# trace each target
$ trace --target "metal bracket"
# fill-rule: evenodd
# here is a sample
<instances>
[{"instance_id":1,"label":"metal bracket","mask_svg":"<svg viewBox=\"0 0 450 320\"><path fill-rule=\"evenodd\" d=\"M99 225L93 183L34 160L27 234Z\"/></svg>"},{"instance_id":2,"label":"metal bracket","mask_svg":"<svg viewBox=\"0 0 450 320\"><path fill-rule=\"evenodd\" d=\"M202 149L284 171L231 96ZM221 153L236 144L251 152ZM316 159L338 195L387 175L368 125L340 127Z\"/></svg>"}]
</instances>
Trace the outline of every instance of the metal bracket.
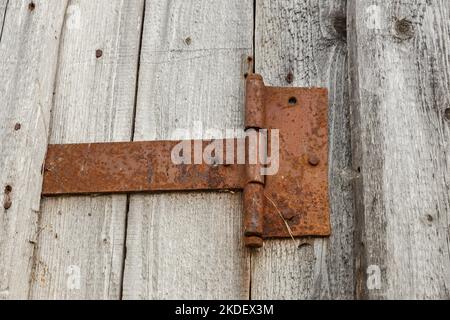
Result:
<instances>
[{"instance_id":1,"label":"metal bracket","mask_svg":"<svg viewBox=\"0 0 450 320\"><path fill-rule=\"evenodd\" d=\"M267 165L259 156L257 163L250 163L251 154L260 151L261 147L253 148L249 138L208 141L161 141L49 145L44 169L43 196L86 194L124 193L196 190L243 190L245 244L250 247L261 247L265 238L280 238L310 236L330 236L328 189L328 91L322 88L285 88L265 86L261 76L252 74L247 77L246 93L245 126L247 132L266 132L266 141L269 151L275 143L279 142L278 162L273 173L263 175ZM191 148L203 151L214 149L212 162L196 161L190 153L182 154ZM185 162L175 163L171 154L181 146L187 147L180 153ZM238 162L239 152L242 146L245 150L244 163Z\"/></svg>"}]
</instances>

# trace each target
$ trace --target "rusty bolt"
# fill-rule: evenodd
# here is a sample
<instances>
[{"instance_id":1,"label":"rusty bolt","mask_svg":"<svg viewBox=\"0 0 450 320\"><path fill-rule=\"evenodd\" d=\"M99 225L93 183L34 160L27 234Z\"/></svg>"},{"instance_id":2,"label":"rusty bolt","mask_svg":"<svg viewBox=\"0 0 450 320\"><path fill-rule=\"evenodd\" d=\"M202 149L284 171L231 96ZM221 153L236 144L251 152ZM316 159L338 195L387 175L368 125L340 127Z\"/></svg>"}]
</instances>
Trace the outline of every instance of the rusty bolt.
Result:
<instances>
[{"instance_id":1,"label":"rusty bolt","mask_svg":"<svg viewBox=\"0 0 450 320\"><path fill-rule=\"evenodd\" d=\"M312 166L316 166L320 163L320 159L315 155L309 155L308 158L308 163Z\"/></svg>"},{"instance_id":2,"label":"rusty bolt","mask_svg":"<svg viewBox=\"0 0 450 320\"><path fill-rule=\"evenodd\" d=\"M96 50L96 58L101 58L103 54L103 51L101 49L97 49L99 50Z\"/></svg>"}]
</instances>

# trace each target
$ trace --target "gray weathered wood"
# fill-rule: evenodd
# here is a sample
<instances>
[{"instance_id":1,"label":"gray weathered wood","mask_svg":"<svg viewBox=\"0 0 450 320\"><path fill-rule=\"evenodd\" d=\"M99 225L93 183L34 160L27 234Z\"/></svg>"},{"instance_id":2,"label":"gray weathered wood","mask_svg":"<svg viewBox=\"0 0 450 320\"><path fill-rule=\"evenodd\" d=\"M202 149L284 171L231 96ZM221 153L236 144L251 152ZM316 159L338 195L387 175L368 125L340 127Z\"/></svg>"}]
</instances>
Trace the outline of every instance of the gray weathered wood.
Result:
<instances>
[{"instance_id":1,"label":"gray weathered wood","mask_svg":"<svg viewBox=\"0 0 450 320\"><path fill-rule=\"evenodd\" d=\"M351 181L352 177L349 120L347 72L346 29L346 0L324 1L281 1L257 0L256 5L256 37L255 54L256 72L262 74L267 84L285 86L323 86L329 88L330 106L330 195L332 230L332 237L326 240L320 239L294 242L290 240L267 241L263 249L252 255L252 299L314 299L321 298L348 299L354 297L353 250L353 214Z\"/></svg>"},{"instance_id":2,"label":"gray weathered wood","mask_svg":"<svg viewBox=\"0 0 450 320\"><path fill-rule=\"evenodd\" d=\"M210 128L243 128L244 77L253 45L253 1L146 0L89 1L34 0L34 8L29 1L0 0L0 299L81 299L126 299L211 298L252 299L450 298L449 214L450 210L450 130L449 108L450 4L445 0L382 0L256 1L255 50L256 72L261 73L268 84L286 86L327 86L330 90L330 194L333 234L330 239L278 240L266 242L264 248L251 253L242 244L241 193L181 193L152 195L64 197L40 200L42 169L49 133L51 143L169 139L176 128ZM210 134L193 130L183 138L207 138ZM142 52L139 56L143 25Z\"/></svg>"},{"instance_id":3,"label":"gray weathered wood","mask_svg":"<svg viewBox=\"0 0 450 320\"><path fill-rule=\"evenodd\" d=\"M4 19L6 15L7 5L8 7L8 1L10 0L0 0L0 43L1 41L2 33L4 25Z\"/></svg>"},{"instance_id":4,"label":"gray weathered wood","mask_svg":"<svg viewBox=\"0 0 450 320\"><path fill-rule=\"evenodd\" d=\"M1 192L0 225L0 299L24 299L28 297L29 289L29 278L32 268L34 245L36 237L42 179L41 170L46 151L49 121L56 66L58 47L58 35L62 26L66 1L36 1L36 9L30 12L27 1L9 1L6 13L0 39L0 188ZM2 21L6 1L0 1L0 18ZM13 189L8 196L3 194L7 184Z\"/></svg>"},{"instance_id":5,"label":"gray weathered wood","mask_svg":"<svg viewBox=\"0 0 450 320\"><path fill-rule=\"evenodd\" d=\"M246 59L252 51L253 10L252 1L233 0L229 1L184 1L152 0L146 2L146 13L139 79L139 88L136 121L136 140L169 139L176 128L194 128L198 120L206 128L243 128L243 116L244 74L247 70ZM249 284L249 256L242 243L241 194L207 193L188 194L139 195L131 197L127 234L127 253L124 278L124 298L130 299L207 298L248 298ZM183 138L206 138L205 133L193 132Z\"/></svg>"},{"instance_id":6,"label":"gray weathered wood","mask_svg":"<svg viewBox=\"0 0 450 320\"><path fill-rule=\"evenodd\" d=\"M450 5L448 1L403 0L389 1L353 1L349 2L349 35L352 94L351 98L354 169L360 171L360 176L356 182L358 246L356 258L358 267L357 292L359 298L397 298L401 299L450 298L450 284L449 230L450 140L449 122L445 118L445 109L449 107Z\"/></svg>"},{"instance_id":7,"label":"gray weathered wood","mask_svg":"<svg viewBox=\"0 0 450 320\"><path fill-rule=\"evenodd\" d=\"M132 133L138 60L143 4L142 0L102 1L72 1L67 9L61 39L58 70L52 114L50 143L129 141ZM113 195L109 196L64 197L43 199L40 217L38 242L35 258L32 298L43 299L119 299L121 295L127 201L127 195ZM102 56L98 58L97 50L102 50Z\"/></svg>"}]
</instances>

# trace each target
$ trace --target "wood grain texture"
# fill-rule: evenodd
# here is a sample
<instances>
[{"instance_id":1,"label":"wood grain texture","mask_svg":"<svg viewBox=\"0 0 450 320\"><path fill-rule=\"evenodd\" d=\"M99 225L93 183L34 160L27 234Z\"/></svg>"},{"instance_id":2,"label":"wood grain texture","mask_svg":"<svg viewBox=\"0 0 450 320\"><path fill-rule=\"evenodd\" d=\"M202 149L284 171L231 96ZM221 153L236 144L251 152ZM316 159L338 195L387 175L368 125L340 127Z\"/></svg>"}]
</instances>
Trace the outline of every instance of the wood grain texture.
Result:
<instances>
[{"instance_id":1,"label":"wood grain texture","mask_svg":"<svg viewBox=\"0 0 450 320\"><path fill-rule=\"evenodd\" d=\"M300 240L295 242L291 240L266 241L264 248L252 256L252 287L251 298L256 299L317 299L321 298L344 299L354 298L353 249L353 209L351 184L352 180L348 96L346 33L346 1L280 1L258 0L256 4L256 38L255 53L256 72L262 74L267 84L283 86L321 86L329 88L330 112L330 147L329 172L332 233L331 239Z\"/></svg>"},{"instance_id":2,"label":"wood grain texture","mask_svg":"<svg viewBox=\"0 0 450 320\"><path fill-rule=\"evenodd\" d=\"M133 122L143 1L114 1L102 0L98 1L71 1L66 10L64 27L61 33L61 41L51 125L50 143L65 143L130 141ZM40 217L38 244L35 256L35 268L31 298L36 299L119 299L121 295L127 201L127 195L110 195L112 196L64 197L43 199Z\"/></svg>"},{"instance_id":3,"label":"wood grain texture","mask_svg":"<svg viewBox=\"0 0 450 320\"><path fill-rule=\"evenodd\" d=\"M0 41L0 188L1 192L0 225L0 299L24 299L28 297L29 289L29 280L32 269L33 254L36 237L42 179L41 170L47 146L48 130L59 40L55 38L59 33L63 22L65 1L36 1L36 10L30 11L26 1L9 1L4 20ZM13 190L4 194L7 184ZM4 10L0 10L0 19L3 19ZM3 9L6 3L0 0Z\"/></svg>"},{"instance_id":4,"label":"wood grain texture","mask_svg":"<svg viewBox=\"0 0 450 320\"><path fill-rule=\"evenodd\" d=\"M0 0L0 42L1 42L3 30L6 13L9 0Z\"/></svg>"},{"instance_id":5,"label":"wood grain texture","mask_svg":"<svg viewBox=\"0 0 450 320\"><path fill-rule=\"evenodd\" d=\"M139 79L135 140L158 140L174 138L173 133L176 128L196 129L182 137L187 138L201 138L212 137L206 132L198 131L199 123L205 129L243 128L243 118L244 74L248 67L245 62L252 49L253 12L252 1L233 0L229 1L184 1L152 0L146 2L146 11ZM215 299L243 299L248 298L249 278L249 256L242 242L241 194L219 193L141 195L131 196L127 235L127 252L124 277L124 299ZM223 131L212 136L225 136Z\"/></svg>"},{"instance_id":6,"label":"wood grain texture","mask_svg":"<svg viewBox=\"0 0 450 320\"><path fill-rule=\"evenodd\" d=\"M445 118L445 109L449 108L450 5L448 1L403 0L399 1L349 1L349 35L351 83L352 133L354 169L361 172L355 186L357 205L357 298L376 299L395 298L400 299L449 298L450 286L449 231L450 139L449 122Z\"/></svg>"}]
</instances>

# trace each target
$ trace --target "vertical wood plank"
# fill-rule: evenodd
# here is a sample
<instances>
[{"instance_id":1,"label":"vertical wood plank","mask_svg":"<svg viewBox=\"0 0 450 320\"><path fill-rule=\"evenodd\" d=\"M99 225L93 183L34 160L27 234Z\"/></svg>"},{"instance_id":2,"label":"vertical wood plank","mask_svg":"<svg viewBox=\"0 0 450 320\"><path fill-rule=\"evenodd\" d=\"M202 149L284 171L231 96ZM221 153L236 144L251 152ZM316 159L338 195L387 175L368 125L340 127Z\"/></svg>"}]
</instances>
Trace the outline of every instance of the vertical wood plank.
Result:
<instances>
[{"instance_id":1,"label":"vertical wood plank","mask_svg":"<svg viewBox=\"0 0 450 320\"><path fill-rule=\"evenodd\" d=\"M4 20L5 20L8 3L9 0L0 0L0 43L1 41L4 24Z\"/></svg>"},{"instance_id":2,"label":"vertical wood plank","mask_svg":"<svg viewBox=\"0 0 450 320\"><path fill-rule=\"evenodd\" d=\"M444 111L449 108L450 65L450 3L446 1L405 0L399 1L351 1L349 3L349 35L352 94L351 98L354 168L361 172L355 187L357 198L357 293L359 298L378 299L383 298L412 299L449 298L450 286L449 230L450 142L449 120Z\"/></svg>"},{"instance_id":3,"label":"vertical wood plank","mask_svg":"<svg viewBox=\"0 0 450 320\"><path fill-rule=\"evenodd\" d=\"M253 10L252 1L233 0L229 1L209 1L191 0L185 1L151 0L146 2L146 11L139 79L139 88L136 121L136 140L170 139L174 130L178 128L196 129L183 138L210 138L205 129L243 128L243 116L244 74L248 66L243 62L252 51ZM205 193L189 194L177 193L154 195L131 196L127 235L127 253L124 278L124 299L215 299L248 299L249 275L248 255L242 242L241 194ZM213 136L225 136L223 131ZM201 124L204 131L197 130Z\"/></svg>"},{"instance_id":4,"label":"vertical wood plank","mask_svg":"<svg viewBox=\"0 0 450 320\"><path fill-rule=\"evenodd\" d=\"M316 299L320 298L347 299L354 297L353 252L353 210L351 182L352 178L349 119L346 32L346 0L323 1L281 1L256 0L256 38L255 53L256 72L261 73L267 84L285 86L321 86L329 88L330 110L330 146L329 173L332 234L330 239L312 239L295 242L288 240L266 241L264 248L252 255L252 289L251 298L256 299Z\"/></svg>"},{"instance_id":5,"label":"vertical wood plank","mask_svg":"<svg viewBox=\"0 0 450 320\"><path fill-rule=\"evenodd\" d=\"M0 24L1 28L0 47L0 188L1 195L0 220L0 299L27 299L29 291L29 281L32 268L33 253L37 230L37 225L42 181L41 170L47 147L48 130L59 40L58 36L62 26L66 1L35 1L35 10L30 10L26 1L0 1ZM8 4L5 16L6 2Z\"/></svg>"},{"instance_id":6,"label":"vertical wood plank","mask_svg":"<svg viewBox=\"0 0 450 320\"><path fill-rule=\"evenodd\" d=\"M52 117L50 143L130 141L132 132L143 4L141 0L102 1L71 1L67 9L61 43ZM107 196L65 197L43 199L39 225L39 235L35 257L32 298L41 299L119 299L121 295L127 201L127 195L111 195Z\"/></svg>"}]
</instances>

